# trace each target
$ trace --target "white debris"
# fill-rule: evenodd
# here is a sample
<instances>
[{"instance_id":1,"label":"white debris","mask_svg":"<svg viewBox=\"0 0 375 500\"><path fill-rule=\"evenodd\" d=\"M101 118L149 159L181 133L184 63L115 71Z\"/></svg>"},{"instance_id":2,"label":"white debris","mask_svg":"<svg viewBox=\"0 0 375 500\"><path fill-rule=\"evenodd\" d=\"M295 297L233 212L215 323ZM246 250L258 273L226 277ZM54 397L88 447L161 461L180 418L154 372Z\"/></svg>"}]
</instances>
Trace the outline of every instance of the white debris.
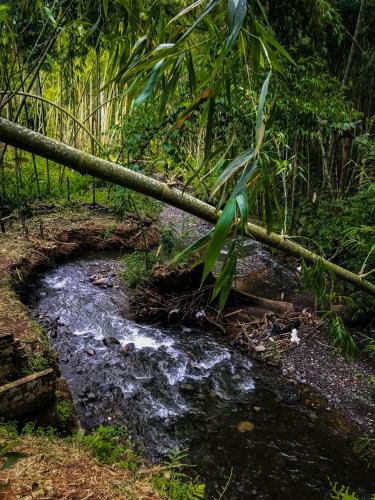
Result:
<instances>
[{"instance_id":1,"label":"white debris","mask_svg":"<svg viewBox=\"0 0 375 500\"><path fill-rule=\"evenodd\" d=\"M296 269L298 273L300 273L302 269L301 265L300 267L299 265Z\"/></svg>"},{"instance_id":2,"label":"white debris","mask_svg":"<svg viewBox=\"0 0 375 500\"><path fill-rule=\"evenodd\" d=\"M204 318L206 315L205 311L203 309L199 311L196 314L196 319Z\"/></svg>"},{"instance_id":3,"label":"white debris","mask_svg":"<svg viewBox=\"0 0 375 500\"><path fill-rule=\"evenodd\" d=\"M292 329L291 334L291 342L297 343L297 345L298 345L300 341L300 337L299 339L297 332L298 334L297 329L293 328L295 329Z\"/></svg>"}]
</instances>

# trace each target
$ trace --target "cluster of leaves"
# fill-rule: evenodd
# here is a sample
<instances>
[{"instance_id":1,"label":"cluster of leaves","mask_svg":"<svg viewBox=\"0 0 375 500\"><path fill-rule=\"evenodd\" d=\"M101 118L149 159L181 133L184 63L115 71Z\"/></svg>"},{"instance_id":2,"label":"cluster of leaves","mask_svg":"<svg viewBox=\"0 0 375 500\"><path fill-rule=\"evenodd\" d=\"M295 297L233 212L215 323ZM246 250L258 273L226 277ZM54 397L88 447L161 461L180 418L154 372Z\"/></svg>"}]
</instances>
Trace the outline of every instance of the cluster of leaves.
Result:
<instances>
[{"instance_id":1,"label":"cluster of leaves","mask_svg":"<svg viewBox=\"0 0 375 500\"><path fill-rule=\"evenodd\" d=\"M335 285L333 275L319 262L314 266L309 266L302 260L301 273L302 281L305 288L312 292L316 303L319 307L322 319L324 320L333 339L334 344L342 353L347 359L353 359L358 353L358 348L352 337L346 328L341 317L336 312L331 309L331 304L335 302L336 296Z\"/></svg>"},{"instance_id":2,"label":"cluster of leaves","mask_svg":"<svg viewBox=\"0 0 375 500\"><path fill-rule=\"evenodd\" d=\"M142 284L146 278L150 277L151 270L156 261L156 254L153 252L136 251L124 256L122 259L122 265L120 275L123 280L130 288L134 288Z\"/></svg>"},{"instance_id":3,"label":"cluster of leaves","mask_svg":"<svg viewBox=\"0 0 375 500\"><path fill-rule=\"evenodd\" d=\"M349 488L336 482L335 483L331 482L331 497L329 497L333 500L360 500L360 498L356 492L351 492ZM375 500L375 494L373 494L370 500Z\"/></svg>"},{"instance_id":4,"label":"cluster of leaves","mask_svg":"<svg viewBox=\"0 0 375 500\"><path fill-rule=\"evenodd\" d=\"M154 485L163 498L167 498L173 500L197 500L205 498L205 485L192 478L187 474L181 471L188 466L183 461L186 457L185 452L175 451L171 451L164 461L163 471L154 478Z\"/></svg>"},{"instance_id":5,"label":"cluster of leaves","mask_svg":"<svg viewBox=\"0 0 375 500\"><path fill-rule=\"evenodd\" d=\"M375 184L371 184L354 195L341 200L334 201L322 200L317 202L314 206L306 204L304 213L308 218L302 217L300 233L313 241L330 260L342 265L355 272L364 276L371 281L375 278L371 272L375 267L375 235L373 222L375 218ZM359 312L372 311L375 306L374 301L348 286L347 291L359 308Z\"/></svg>"},{"instance_id":6,"label":"cluster of leaves","mask_svg":"<svg viewBox=\"0 0 375 500\"><path fill-rule=\"evenodd\" d=\"M90 450L100 462L108 464L117 464L125 469L136 470L140 464L139 458L134 450L127 431L124 427L117 428L109 426L100 426L93 432L83 437L82 441Z\"/></svg>"}]
</instances>

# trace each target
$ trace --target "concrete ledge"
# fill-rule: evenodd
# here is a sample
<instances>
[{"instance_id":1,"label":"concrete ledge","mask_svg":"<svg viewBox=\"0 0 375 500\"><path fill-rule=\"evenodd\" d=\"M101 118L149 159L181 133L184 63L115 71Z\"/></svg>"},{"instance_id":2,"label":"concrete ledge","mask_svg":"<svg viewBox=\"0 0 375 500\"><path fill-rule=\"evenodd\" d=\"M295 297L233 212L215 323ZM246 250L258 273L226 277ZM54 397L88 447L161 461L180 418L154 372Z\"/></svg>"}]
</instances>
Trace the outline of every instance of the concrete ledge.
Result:
<instances>
[{"instance_id":1,"label":"concrete ledge","mask_svg":"<svg viewBox=\"0 0 375 500\"><path fill-rule=\"evenodd\" d=\"M49 368L6 384L0 387L0 417L9 418L19 417L47 407L55 400L56 378L53 368Z\"/></svg>"}]
</instances>

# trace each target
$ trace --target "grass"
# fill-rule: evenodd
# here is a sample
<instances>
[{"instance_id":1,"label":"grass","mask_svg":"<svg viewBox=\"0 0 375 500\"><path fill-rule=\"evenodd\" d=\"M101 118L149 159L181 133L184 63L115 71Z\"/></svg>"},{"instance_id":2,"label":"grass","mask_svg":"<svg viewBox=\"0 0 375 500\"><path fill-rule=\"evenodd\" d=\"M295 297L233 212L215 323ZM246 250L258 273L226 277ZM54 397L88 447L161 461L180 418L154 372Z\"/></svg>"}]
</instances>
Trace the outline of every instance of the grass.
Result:
<instances>
[{"instance_id":1,"label":"grass","mask_svg":"<svg viewBox=\"0 0 375 500\"><path fill-rule=\"evenodd\" d=\"M177 452L171 453L163 465L150 465L137 455L125 428L118 428L101 426L91 434L82 437L78 435L63 439L58 437L54 429L36 429L33 424L27 424L19 434L15 423L0 423L0 487L12 498L31 494L37 497L36 490L40 496L44 495L55 498L88 498L96 500L117 499L141 499L198 500L204 498L205 486L182 472L184 455Z\"/></svg>"}]
</instances>

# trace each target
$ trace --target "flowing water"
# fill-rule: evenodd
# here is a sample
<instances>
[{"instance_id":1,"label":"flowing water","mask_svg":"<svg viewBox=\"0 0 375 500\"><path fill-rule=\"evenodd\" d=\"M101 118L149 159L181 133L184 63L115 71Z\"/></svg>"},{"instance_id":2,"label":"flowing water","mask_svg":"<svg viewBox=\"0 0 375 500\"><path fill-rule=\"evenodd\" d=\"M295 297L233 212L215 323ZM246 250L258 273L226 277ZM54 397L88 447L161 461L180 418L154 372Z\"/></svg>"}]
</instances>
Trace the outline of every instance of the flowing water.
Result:
<instances>
[{"instance_id":1,"label":"flowing water","mask_svg":"<svg viewBox=\"0 0 375 500\"><path fill-rule=\"evenodd\" d=\"M195 464L197 472L207 485L209 498L214 498L231 477L224 498L233 500L252 499L329 499L329 479L343 483L361 492L361 498L368 498L374 484L364 464L354 457L347 442L318 416L309 412L298 400L298 391L281 380L277 372L256 364L220 338L185 327L170 329L134 323L122 313L121 305L126 298L119 288L96 288L89 280L93 264L100 265L100 257L94 255L89 259L81 259L64 264L44 275L38 284L37 301L34 307L35 313L48 328L52 345L59 355L62 376L68 381L82 426L89 429L101 424L125 424L133 438L144 446L144 454L157 461L171 449L188 449L187 460Z\"/></svg>"}]
</instances>

